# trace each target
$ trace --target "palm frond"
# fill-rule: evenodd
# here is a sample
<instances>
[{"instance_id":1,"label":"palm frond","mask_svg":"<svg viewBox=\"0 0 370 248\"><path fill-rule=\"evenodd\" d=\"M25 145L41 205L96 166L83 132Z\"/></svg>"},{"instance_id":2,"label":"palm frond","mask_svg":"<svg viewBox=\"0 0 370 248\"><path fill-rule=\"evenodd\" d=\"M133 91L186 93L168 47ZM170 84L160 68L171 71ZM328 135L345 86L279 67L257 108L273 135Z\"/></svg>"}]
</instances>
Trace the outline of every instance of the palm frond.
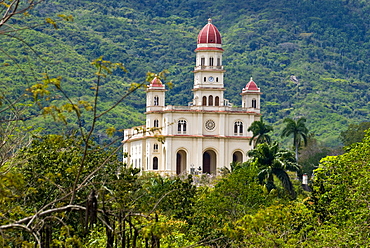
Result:
<instances>
[{"instance_id":1,"label":"palm frond","mask_svg":"<svg viewBox=\"0 0 370 248\"><path fill-rule=\"evenodd\" d=\"M296 194L292 183L289 177L289 176L286 171L278 169L274 169L273 172L273 173L281 182L285 190L287 190L291 197L294 198L296 197Z\"/></svg>"}]
</instances>

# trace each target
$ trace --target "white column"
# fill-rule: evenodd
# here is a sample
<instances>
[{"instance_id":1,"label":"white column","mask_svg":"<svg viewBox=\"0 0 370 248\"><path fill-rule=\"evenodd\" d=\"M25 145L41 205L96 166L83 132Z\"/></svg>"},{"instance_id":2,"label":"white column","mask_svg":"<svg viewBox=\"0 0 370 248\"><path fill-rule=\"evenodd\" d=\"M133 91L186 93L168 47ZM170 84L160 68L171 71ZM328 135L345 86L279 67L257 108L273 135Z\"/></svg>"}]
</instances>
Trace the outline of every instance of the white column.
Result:
<instances>
[{"instance_id":1,"label":"white column","mask_svg":"<svg viewBox=\"0 0 370 248\"><path fill-rule=\"evenodd\" d=\"M225 136L226 132L225 131L227 130L225 129L227 125L226 122L227 122L225 114L220 114L219 117L219 135L221 136Z\"/></svg>"}]
</instances>

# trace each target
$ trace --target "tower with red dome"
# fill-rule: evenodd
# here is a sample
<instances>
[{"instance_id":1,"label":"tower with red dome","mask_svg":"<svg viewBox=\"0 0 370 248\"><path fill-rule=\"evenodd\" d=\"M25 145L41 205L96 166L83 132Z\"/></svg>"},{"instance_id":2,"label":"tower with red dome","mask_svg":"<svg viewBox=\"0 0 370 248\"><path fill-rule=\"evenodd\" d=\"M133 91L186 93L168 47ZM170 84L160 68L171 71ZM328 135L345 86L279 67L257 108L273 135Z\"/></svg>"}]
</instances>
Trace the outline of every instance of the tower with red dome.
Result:
<instances>
[{"instance_id":1,"label":"tower with red dome","mask_svg":"<svg viewBox=\"0 0 370 248\"><path fill-rule=\"evenodd\" d=\"M242 107L246 109L255 110L259 111L260 107L260 95L262 94L260 91L260 89L255 82L254 82L252 77L251 76L250 80L242 90L242 94L241 92L242 98Z\"/></svg>"},{"instance_id":2,"label":"tower with red dome","mask_svg":"<svg viewBox=\"0 0 370 248\"><path fill-rule=\"evenodd\" d=\"M165 93L166 91L165 86L158 77L154 77L154 78L151 82L147 88L147 99L146 101L147 111L160 110L165 106Z\"/></svg>"},{"instance_id":3,"label":"tower with red dome","mask_svg":"<svg viewBox=\"0 0 370 248\"><path fill-rule=\"evenodd\" d=\"M223 52L221 35L217 28L212 24L212 20L210 18L207 23L202 29L198 35L196 53L196 63L194 69L194 85L193 89L194 97L193 104L196 106L224 106L224 98L223 94L224 90L224 73L225 71L222 64L222 58Z\"/></svg>"},{"instance_id":4,"label":"tower with red dome","mask_svg":"<svg viewBox=\"0 0 370 248\"><path fill-rule=\"evenodd\" d=\"M165 105L165 85L156 77L147 87L146 112L146 125L124 130L123 153L129 155L124 158L124 162L143 171L151 171L169 175L191 173L202 174L217 174L220 169L229 166L231 162L242 162L247 160L247 151L254 147L248 143L253 135L247 131L253 121L260 120L260 89L252 78L241 86L241 107L234 107L224 96L225 87L224 82L224 75L222 39L220 32L213 23L210 18L207 24L200 31L197 38L197 46L195 50L196 58L194 70L193 100L186 106Z\"/></svg>"}]
</instances>

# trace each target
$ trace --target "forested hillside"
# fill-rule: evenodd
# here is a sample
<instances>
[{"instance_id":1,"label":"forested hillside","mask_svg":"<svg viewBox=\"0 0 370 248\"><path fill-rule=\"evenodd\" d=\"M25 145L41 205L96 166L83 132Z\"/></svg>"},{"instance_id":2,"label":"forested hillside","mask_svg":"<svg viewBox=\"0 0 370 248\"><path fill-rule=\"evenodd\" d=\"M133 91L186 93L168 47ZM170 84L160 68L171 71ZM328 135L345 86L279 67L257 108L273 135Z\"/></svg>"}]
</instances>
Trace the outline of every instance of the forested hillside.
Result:
<instances>
[{"instance_id":1,"label":"forested hillside","mask_svg":"<svg viewBox=\"0 0 370 248\"><path fill-rule=\"evenodd\" d=\"M329 146L339 145L338 135L351 123L367 120L370 110L370 86L369 47L370 4L366 1L313 0L261 1L256 0L231 2L223 0L209 1L167 1L163 0L107 1L88 0L72 1L57 0L43 2L27 15L12 20L12 24L31 26L49 17L57 20L58 30L51 25L41 26L15 33L1 37L0 69L1 89L19 95L23 94L22 90L42 78L41 73L63 77L62 86L73 99L92 99L91 84L95 78L90 62L100 56L113 62L123 62L128 71L116 73L103 82L100 109L104 109L121 96L132 82L143 82L147 71L157 72L167 69L171 72L168 79L173 80L174 86L167 94L167 104L186 105L192 98L191 91L193 80L192 72L195 57L196 37L199 31L211 17L223 36L224 53L226 97L237 106L241 102L239 93L251 76L264 93L262 97L262 111L267 121L277 127L275 131L279 133L283 118L306 116L310 130ZM144 90L139 90L98 124L101 131L113 125L119 129L143 123L145 96ZM54 129L51 124L38 118L31 118L32 124ZM72 15L74 21L60 21L57 14ZM38 110L25 113L29 116L37 116Z\"/></svg>"}]
</instances>

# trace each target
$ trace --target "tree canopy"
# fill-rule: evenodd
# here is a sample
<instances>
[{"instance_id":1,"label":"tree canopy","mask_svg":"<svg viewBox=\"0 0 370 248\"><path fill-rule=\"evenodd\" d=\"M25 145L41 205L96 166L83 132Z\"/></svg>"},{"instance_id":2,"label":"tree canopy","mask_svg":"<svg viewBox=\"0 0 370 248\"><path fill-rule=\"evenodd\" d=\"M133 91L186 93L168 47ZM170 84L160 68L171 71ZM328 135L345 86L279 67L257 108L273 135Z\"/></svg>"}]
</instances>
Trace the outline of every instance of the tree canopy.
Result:
<instances>
[{"instance_id":1,"label":"tree canopy","mask_svg":"<svg viewBox=\"0 0 370 248\"><path fill-rule=\"evenodd\" d=\"M254 140L255 140L255 144L255 146L261 143L267 142L265 143L271 144L271 138L269 134L268 133L272 131L274 131L273 130L272 126L268 125L267 124L263 122L263 117L261 117L260 121L254 121L248 129L249 132L250 130L253 134L252 138L250 140L250 146ZM256 141L255 138L256 138L257 138Z\"/></svg>"},{"instance_id":2,"label":"tree canopy","mask_svg":"<svg viewBox=\"0 0 370 248\"><path fill-rule=\"evenodd\" d=\"M286 125L285 127L282 131L281 137L286 137L293 136L293 145L295 148L295 152L296 160L298 163L298 150L301 145L301 143L302 139L306 147L307 143L308 130L305 124L306 120L306 118L302 117L296 121L290 118L285 118L283 122L287 124Z\"/></svg>"},{"instance_id":3,"label":"tree canopy","mask_svg":"<svg viewBox=\"0 0 370 248\"><path fill-rule=\"evenodd\" d=\"M342 132L341 132L339 137L345 146L349 146L354 143L359 142L363 141L362 140L365 136L365 131L369 129L370 129L370 122L362 122L358 124L350 124L346 130Z\"/></svg>"},{"instance_id":4,"label":"tree canopy","mask_svg":"<svg viewBox=\"0 0 370 248\"><path fill-rule=\"evenodd\" d=\"M256 149L248 151L248 156L251 157L251 165L258 167L258 175L260 182L265 184L268 191L270 191L276 187L274 180L275 175L281 182L283 186L289 193L294 199L296 196L293 186L287 171L292 171L296 172L300 171L300 168L296 161L292 152L285 150L279 148L279 144L275 142L271 145L264 143L258 145Z\"/></svg>"}]
</instances>

